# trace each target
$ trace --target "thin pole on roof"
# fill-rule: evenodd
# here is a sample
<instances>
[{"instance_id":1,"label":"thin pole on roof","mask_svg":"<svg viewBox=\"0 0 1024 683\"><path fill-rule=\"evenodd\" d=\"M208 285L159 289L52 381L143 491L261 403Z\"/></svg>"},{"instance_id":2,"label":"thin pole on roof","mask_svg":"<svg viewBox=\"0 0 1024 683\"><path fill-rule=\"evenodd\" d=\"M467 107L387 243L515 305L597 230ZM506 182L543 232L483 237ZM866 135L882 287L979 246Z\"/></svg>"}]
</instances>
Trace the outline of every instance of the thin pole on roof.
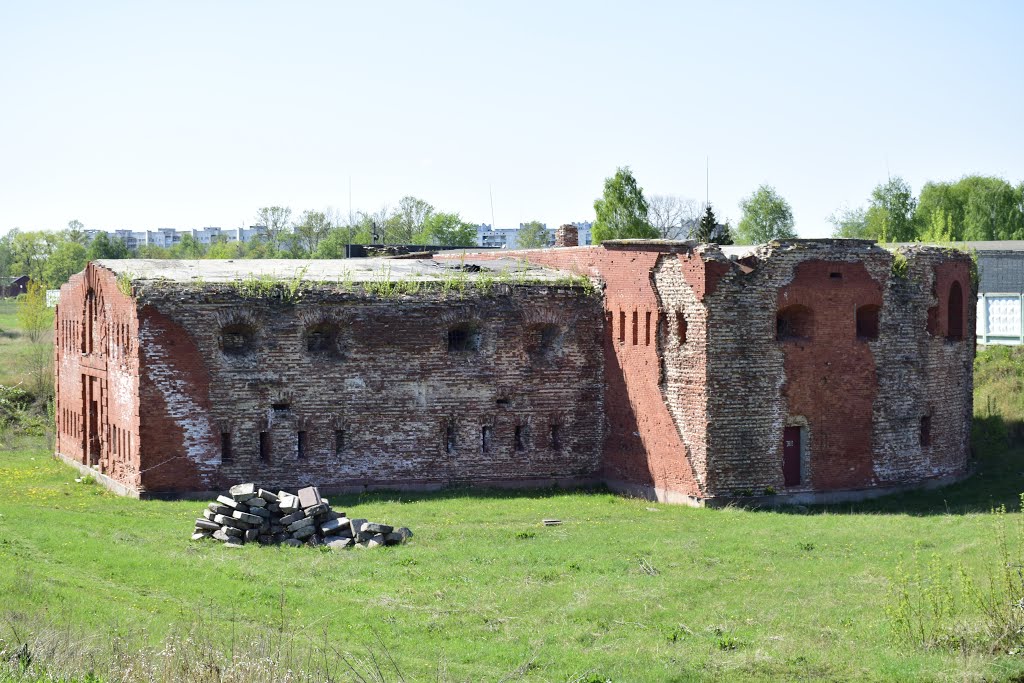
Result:
<instances>
[{"instance_id":1,"label":"thin pole on roof","mask_svg":"<svg viewBox=\"0 0 1024 683\"><path fill-rule=\"evenodd\" d=\"M492 187L489 183L490 209L491 207L492 221L491 228L492 230L496 229L494 213L493 194Z\"/></svg>"}]
</instances>

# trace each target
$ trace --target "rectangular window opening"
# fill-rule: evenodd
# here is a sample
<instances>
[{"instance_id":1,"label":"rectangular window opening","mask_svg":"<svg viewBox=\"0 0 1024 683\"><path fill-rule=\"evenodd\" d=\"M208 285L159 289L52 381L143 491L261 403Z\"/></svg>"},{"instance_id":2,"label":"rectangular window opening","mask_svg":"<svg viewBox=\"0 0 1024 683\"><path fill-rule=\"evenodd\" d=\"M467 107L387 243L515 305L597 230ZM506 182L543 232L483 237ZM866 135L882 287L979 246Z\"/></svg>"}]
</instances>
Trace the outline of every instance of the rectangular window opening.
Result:
<instances>
[{"instance_id":1,"label":"rectangular window opening","mask_svg":"<svg viewBox=\"0 0 1024 683\"><path fill-rule=\"evenodd\" d=\"M620 310L619 313L619 342L624 343L625 339L626 329L625 331L626 323L626 316L624 311Z\"/></svg>"},{"instance_id":2,"label":"rectangular window opening","mask_svg":"<svg viewBox=\"0 0 1024 683\"><path fill-rule=\"evenodd\" d=\"M231 436L230 432L221 432L221 454L222 462L230 462L232 459L231 440Z\"/></svg>"},{"instance_id":3,"label":"rectangular window opening","mask_svg":"<svg viewBox=\"0 0 1024 683\"><path fill-rule=\"evenodd\" d=\"M297 431L297 458L300 459L304 458L306 454L307 440L307 431Z\"/></svg>"},{"instance_id":4,"label":"rectangular window opening","mask_svg":"<svg viewBox=\"0 0 1024 683\"><path fill-rule=\"evenodd\" d=\"M552 424L550 427L549 441L551 450L561 450L561 433L560 426L556 424Z\"/></svg>"},{"instance_id":5,"label":"rectangular window opening","mask_svg":"<svg viewBox=\"0 0 1024 683\"><path fill-rule=\"evenodd\" d=\"M931 447L931 415L921 416L920 423L920 447Z\"/></svg>"},{"instance_id":6,"label":"rectangular window opening","mask_svg":"<svg viewBox=\"0 0 1024 683\"><path fill-rule=\"evenodd\" d=\"M488 453L490 449L491 433L492 428L484 424L481 428L481 453Z\"/></svg>"},{"instance_id":7,"label":"rectangular window opening","mask_svg":"<svg viewBox=\"0 0 1024 683\"><path fill-rule=\"evenodd\" d=\"M651 321L652 315L650 311L646 311L645 314L645 345L649 347L651 340Z\"/></svg>"},{"instance_id":8,"label":"rectangular window opening","mask_svg":"<svg viewBox=\"0 0 1024 683\"><path fill-rule=\"evenodd\" d=\"M344 451L345 447L345 430L335 430L335 453L340 454Z\"/></svg>"},{"instance_id":9,"label":"rectangular window opening","mask_svg":"<svg viewBox=\"0 0 1024 683\"><path fill-rule=\"evenodd\" d=\"M638 311L634 310L632 314L632 345L636 346L638 343Z\"/></svg>"},{"instance_id":10,"label":"rectangular window opening","mask_svg":"<svg viewBox=\"0 0 1024 683\"><path fill-rule=\"evenodd\" d=\"M261 462L269 462L270 458L270 447L271 445L269 432L264 431L259 432L259 457Z\"/></svg>"},{"instance_id":11,"label":"rectangular window opening","mask_svg":"<svg viewBox=\"0 0 1024 683\"><path fill-rule=\"evenodd\" d=\"M525 449L524 437L525 427L521 425L516 425L514 432L514 447L515 451L524 451Z\"/></svg>"}]
</instances>

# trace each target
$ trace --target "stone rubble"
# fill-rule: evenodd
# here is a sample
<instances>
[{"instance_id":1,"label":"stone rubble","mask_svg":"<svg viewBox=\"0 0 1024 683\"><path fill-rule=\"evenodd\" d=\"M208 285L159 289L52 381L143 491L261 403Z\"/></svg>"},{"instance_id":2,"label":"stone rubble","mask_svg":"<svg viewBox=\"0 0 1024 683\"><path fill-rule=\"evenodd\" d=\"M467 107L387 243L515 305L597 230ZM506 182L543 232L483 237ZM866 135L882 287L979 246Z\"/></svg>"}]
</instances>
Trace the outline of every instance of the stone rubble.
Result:
<instances>
[{"instance_id":1,"label":"stone rubble","mask_svg":"<svg viewBox=\"0 0 1024 683\"><path fill-rule=\"evenodd\" d=\"M332 510L327 499L322 498L316 487L306 487L293 494L282 490L275 494L249 482L231 487L227 495L221 495L204 510L201 517L196 520L192 540L211 538L224 543L225 547L241 547L245 544L255 542L262 545L313 546L326 546L334 550L349 548L370 548L403 543L414 534L406 527L398 528L360 518L348 519L344 513Z\"/></svg>"}]
</instances>

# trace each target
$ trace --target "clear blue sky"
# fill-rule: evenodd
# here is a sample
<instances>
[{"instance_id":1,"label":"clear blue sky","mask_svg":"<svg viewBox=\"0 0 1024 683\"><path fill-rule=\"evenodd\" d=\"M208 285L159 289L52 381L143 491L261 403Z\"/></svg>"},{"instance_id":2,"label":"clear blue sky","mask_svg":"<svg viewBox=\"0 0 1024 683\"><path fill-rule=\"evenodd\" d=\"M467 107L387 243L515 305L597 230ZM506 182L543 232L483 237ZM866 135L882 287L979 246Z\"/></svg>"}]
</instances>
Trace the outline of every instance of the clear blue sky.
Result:
<instances>
[{"instance_id":1,"label":"clear blue sky","mask_svg":"<svg viewBox=\"0 0 1024 683\"><path fill-rule=\"evenodd\" d=\"M647 194L676 194L703 200L706 157L710 157L710 197L720 216L739 219L738 201L762 183L772 184L792 204L801 236L825 236L828 215L844 204L859 205L888 173L905 177L917 191L924 181L981 172L1024 181L1024 2L684 3L508 2L504 3L204 2L5 2L0 3L0 229L62 228L75 217L90 227L179 228L251 224L258 206L348 210L350 177L355 209L376 210L410 193L474 222L491 222L489 186L499 227L537 218L550 224L590 218L604 178L629 164Z\"/></svg>"}]
</instances>

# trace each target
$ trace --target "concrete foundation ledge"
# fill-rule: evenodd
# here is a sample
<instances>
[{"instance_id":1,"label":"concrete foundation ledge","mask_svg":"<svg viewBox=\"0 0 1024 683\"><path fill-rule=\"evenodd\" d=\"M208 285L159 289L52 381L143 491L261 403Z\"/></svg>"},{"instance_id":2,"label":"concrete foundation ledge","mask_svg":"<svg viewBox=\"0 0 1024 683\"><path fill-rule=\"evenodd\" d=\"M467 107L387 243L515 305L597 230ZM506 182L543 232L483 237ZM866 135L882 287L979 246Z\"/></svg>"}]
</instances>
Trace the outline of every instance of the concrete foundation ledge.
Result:
<instances>
[{"instance_id":1,"label":"concrete foundation ledge","mask_svg":"<svg viewBox=\"0 0 1024 683\"><path fill-rule=\"evenodd\" d=\"M907 483L883 485L869 488L831 491L801 491L765 496L740 497L730 496L720 496L698 497L655 486L618 481L607 481L608 488L625 495L666 503L680 504L698 507L721 508L728 506L761 507L778 507L788 505L816 505L863 501L911 491L941 488L961 481L970 476L970 471Z\"/></svg>"},{"instance_id":2,"label":"concrete foundation ledge","mask_svg":"<svg viewBox=\"0 0 1024 683\"><path fill-rule=\"evenodd\" d=\"M91 476L101 485L118 495L134 498L141 498L140 492L110 477L59 452L55 452L54 456L58 459L78 470L84 476Z\"/></svg>"}]
</instances>

